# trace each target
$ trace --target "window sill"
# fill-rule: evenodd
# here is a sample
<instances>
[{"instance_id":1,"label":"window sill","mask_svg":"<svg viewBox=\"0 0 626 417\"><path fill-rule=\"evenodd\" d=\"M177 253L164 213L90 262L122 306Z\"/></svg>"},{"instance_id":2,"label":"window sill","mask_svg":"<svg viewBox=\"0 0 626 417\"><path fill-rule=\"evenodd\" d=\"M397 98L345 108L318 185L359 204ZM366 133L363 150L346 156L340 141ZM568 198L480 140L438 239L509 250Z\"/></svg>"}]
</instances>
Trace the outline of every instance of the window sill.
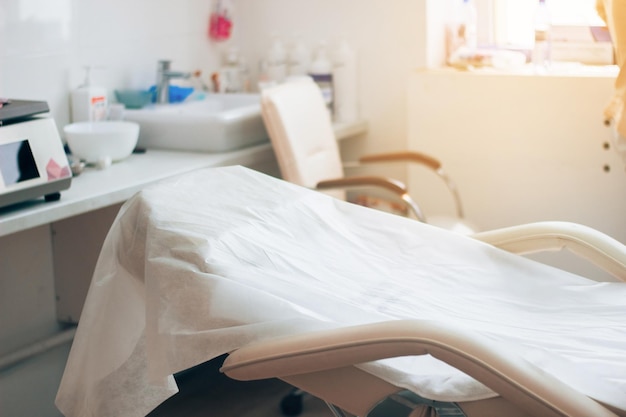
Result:
<instances>
[{"instance_id":1,"label":"window sill","mask_svg":"<svg viewBox=\"0 0 626 417\"><path fill-rule=\"evenodd\" d=\"M477 67L459 68L448 66L437 68L421 68L416 72L444 73L475 74L478 75L507 75L526 76L549 77L583 77L616 78L620 68L616 65L609 65L599 66L578 64L580 63L556 62L546 69L538 70L531 64L528 64L509 69L490 67Z\"/></svg>"}]
</instances>

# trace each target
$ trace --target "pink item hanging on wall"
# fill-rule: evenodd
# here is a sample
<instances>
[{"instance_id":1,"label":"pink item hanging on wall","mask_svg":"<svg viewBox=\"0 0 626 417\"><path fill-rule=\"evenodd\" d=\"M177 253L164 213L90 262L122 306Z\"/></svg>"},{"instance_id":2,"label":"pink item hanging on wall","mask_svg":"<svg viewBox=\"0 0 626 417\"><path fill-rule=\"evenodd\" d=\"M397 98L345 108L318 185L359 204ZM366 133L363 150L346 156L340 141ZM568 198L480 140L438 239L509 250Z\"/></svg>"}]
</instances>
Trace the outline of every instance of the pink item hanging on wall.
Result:
<instances>
[{"instance_id":1,"label":"pink item hanging on wall","mask_svg":"<svg viewBox=\"0 0 626 417\"><path fill-rule=\"evenodd\" d=\"M233 26L232 13L232 6L228 0L217 0L215 7L210 16L208 35L211 40L218 41L224 41L229 39L231 35Z\"/></svg>"}]
</instances>

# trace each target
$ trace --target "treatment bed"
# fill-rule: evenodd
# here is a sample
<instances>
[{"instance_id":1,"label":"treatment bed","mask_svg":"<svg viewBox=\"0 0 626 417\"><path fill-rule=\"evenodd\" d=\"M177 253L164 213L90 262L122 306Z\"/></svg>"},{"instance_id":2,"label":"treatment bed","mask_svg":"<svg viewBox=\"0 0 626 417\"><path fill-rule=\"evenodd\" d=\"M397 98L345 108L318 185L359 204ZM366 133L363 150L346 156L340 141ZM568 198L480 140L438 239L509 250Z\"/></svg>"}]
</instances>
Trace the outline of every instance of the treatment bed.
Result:
<instances>
[{"instance_id":1,"label":"treatment bed","mask_svg":"<svg viewBox=\"0 0 626 417\"><path fill-rule=\"evenodd\" d=\"M102 248L55 403L66 417L144 416L177 391L174 374L228 353L221 370L231 378L243 380L279 378L328 402L337 417L345 412L364 417L444 416L581 417L626 416L626 282L626 249L618 241L583 226L564 223L541 223L466 237L413 220L354 205L239 166L196 171L149 187L125 203L114 222ZM603 267L617 278L615 282L598 282L527 259L514 253L566 247Z\"/></svg>"}]
</instances>

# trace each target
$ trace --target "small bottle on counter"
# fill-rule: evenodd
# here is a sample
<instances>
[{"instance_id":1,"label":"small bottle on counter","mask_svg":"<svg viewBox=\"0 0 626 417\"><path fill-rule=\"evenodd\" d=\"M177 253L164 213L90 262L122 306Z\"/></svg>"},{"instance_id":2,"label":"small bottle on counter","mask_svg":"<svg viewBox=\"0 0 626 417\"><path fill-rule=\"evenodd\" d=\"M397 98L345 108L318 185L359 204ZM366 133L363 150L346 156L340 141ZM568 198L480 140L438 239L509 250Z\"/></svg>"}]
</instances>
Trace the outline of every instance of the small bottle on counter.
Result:
<instances>
[{"instance_id":1,"label":"small bottle on counter","mask_svg":"<svg viewBox=\"0 0 626 417\"><path fill-rule=\"evenodd\" d=\"M477 11L473 0L463 0L462 15L462 33L463 43L471 52L475 52L478 46L477 33Z\"/></svg>"},{"instance_id":2,"label":"small bottle on counter","mask_svg":"<svg viewBox=\"0 0 626 417\"><path fill-rule=\"evenodd\" d=\"M287 54L287 76L297 76L306 75L309 70L311 62L311 55L309 50L301 36L296 35Z\"/></svg>"},{"instance_id":3,"label":"small bottle on counter","mask_svg":"<svg viewBox=\"0 0 626 417\"><path fill-rule=\"evenodd\" d=\"M551 19L550 14L546 0L539 0L535 13L534 24L534 44L532 54L532 61L533 65L537 71L544 71L550 66L551 60Z\"/></svg>"},{"instance_id":4,"label":"small bottle on counter","mask_svg":"<svg viewBox=\"0 0 626 417\"><path fill-rule=\"evenodd\" d=\"M220 72L220 88L219 92L226 93L238 93L244 91L245 87L245 78L244 80L245 73L243 64L237 47L232 47L227 50L225 63Z\"/></svg>"},{"instance_id":5,"label":"small bottle on counter","mask_svg":"<svg viewBox=\"0 0 626 417\"><path fill-rule=\"evenodd\" d=\"M71 92L71 116L72 122L97 121L106 120L107 116L108 108L107 90L102 87L91 85L91 66L85 66L85 78L83 83L77 88Z\"/></svg>"},{"instance_id":6,"label":"small bottle on counter","mask_svg":"<svg viewBox=\"0 0 626 417\"><path fill-rule=\"evenodd\" d=\"M266 70L267 78L272 82L279 83L285 80L287 73L287 63L286 50L282 41L277 35L274 35L271 46L267 54L266 61Z\"/></svg>"},{"instance_id":7,"label":"small bottle on counter","mask_svg":"<svg viewBox=\"0 0 626 417\"><path fill-rule=\"evenodd\" d=\"M328 56L326 45L323 41L318 47L309 71L309 75L319 87L322 93L324 100L329 111L333 115L334 96L333 75L333 66L331 61Z\"/></svg>"},{"instance_id":8,"label":"small bottle on counter","mask_svg":"<svg viewBox=\"0 0 626 417\"><path fill-rule=\"evenodd\" d=\"M336 122L352 122L358 119L358 101L357 86L358 82L357 65L357 55L355 50L349 45L345 39L342 39L334 50L332 57L333 65L334 106L334 117Z\"/></svg>"}]
</instances>

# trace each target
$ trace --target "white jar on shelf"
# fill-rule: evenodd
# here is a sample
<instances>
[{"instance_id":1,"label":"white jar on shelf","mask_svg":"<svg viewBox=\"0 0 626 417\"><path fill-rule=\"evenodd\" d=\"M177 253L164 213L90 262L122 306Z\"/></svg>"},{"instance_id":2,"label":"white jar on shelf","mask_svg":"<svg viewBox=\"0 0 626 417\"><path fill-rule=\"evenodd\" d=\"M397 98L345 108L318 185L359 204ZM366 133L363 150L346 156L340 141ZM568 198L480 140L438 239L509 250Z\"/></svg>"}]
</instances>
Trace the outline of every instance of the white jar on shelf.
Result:
<instances>
[{"instance_id":1,"label":"white jar on shelf","mask_svg":"<svg viewBox=\"0 0 626 417\"><path fill-rule=\"evenodd\" d=\"M306 75L310 69L311 61L311 54L309 49L303 40L301 36L296 35L287 53L287 76L297 76Z\"/></svg>"},{"instance_id":2,"label":"white jar on shelf","mask_svg":"<svg viewBox=\"0 0 626 417\"><path fill-rule=\"evenodd\" d=\"M338 122L351 122L358 119L358 95L357 88L358 82L357 59L356 51L348 44L346 40L342 39L334 50L332 55L333 73L334 99L334 119Z\"/></svg>"},{"instance_id":3,"label":"white jar on shelf","mask_svg":"<svg viewBox=\"0 0 626 417\"><path fill-rule=\"evenodd\" d=\"M551 64L551 18L546 0L539 0L535 13L534 24L534 44L532 52L532 62L536 70L541 71L546 69Z\"/></svg>"},{"instance_id":4,"label":"white jar on shelf","mask_svg":"<svg viewBox=\"0 0 626 417\"><path fill-rule=\"evenodd\" d=\"M279 36L273 35L272 43L266 57L266 67L267 77L269 81L279 83L285 80L287 73L287 61L286 50L283 42Z\"/></svg>"},{"instance_id":5,"label":"white jar on shelf","mask_svg":"<svg viewBox=\"0 0 626 417\"><path fill-rule=\"evenodd\" d=\"M328 109L333 115L334 97L333 72L333 66L328 54L326 44L322 41L317 49L314 59L309 70L309 74L314 81L319 87L321 91Z\"/></svg>"}]
</instances>

